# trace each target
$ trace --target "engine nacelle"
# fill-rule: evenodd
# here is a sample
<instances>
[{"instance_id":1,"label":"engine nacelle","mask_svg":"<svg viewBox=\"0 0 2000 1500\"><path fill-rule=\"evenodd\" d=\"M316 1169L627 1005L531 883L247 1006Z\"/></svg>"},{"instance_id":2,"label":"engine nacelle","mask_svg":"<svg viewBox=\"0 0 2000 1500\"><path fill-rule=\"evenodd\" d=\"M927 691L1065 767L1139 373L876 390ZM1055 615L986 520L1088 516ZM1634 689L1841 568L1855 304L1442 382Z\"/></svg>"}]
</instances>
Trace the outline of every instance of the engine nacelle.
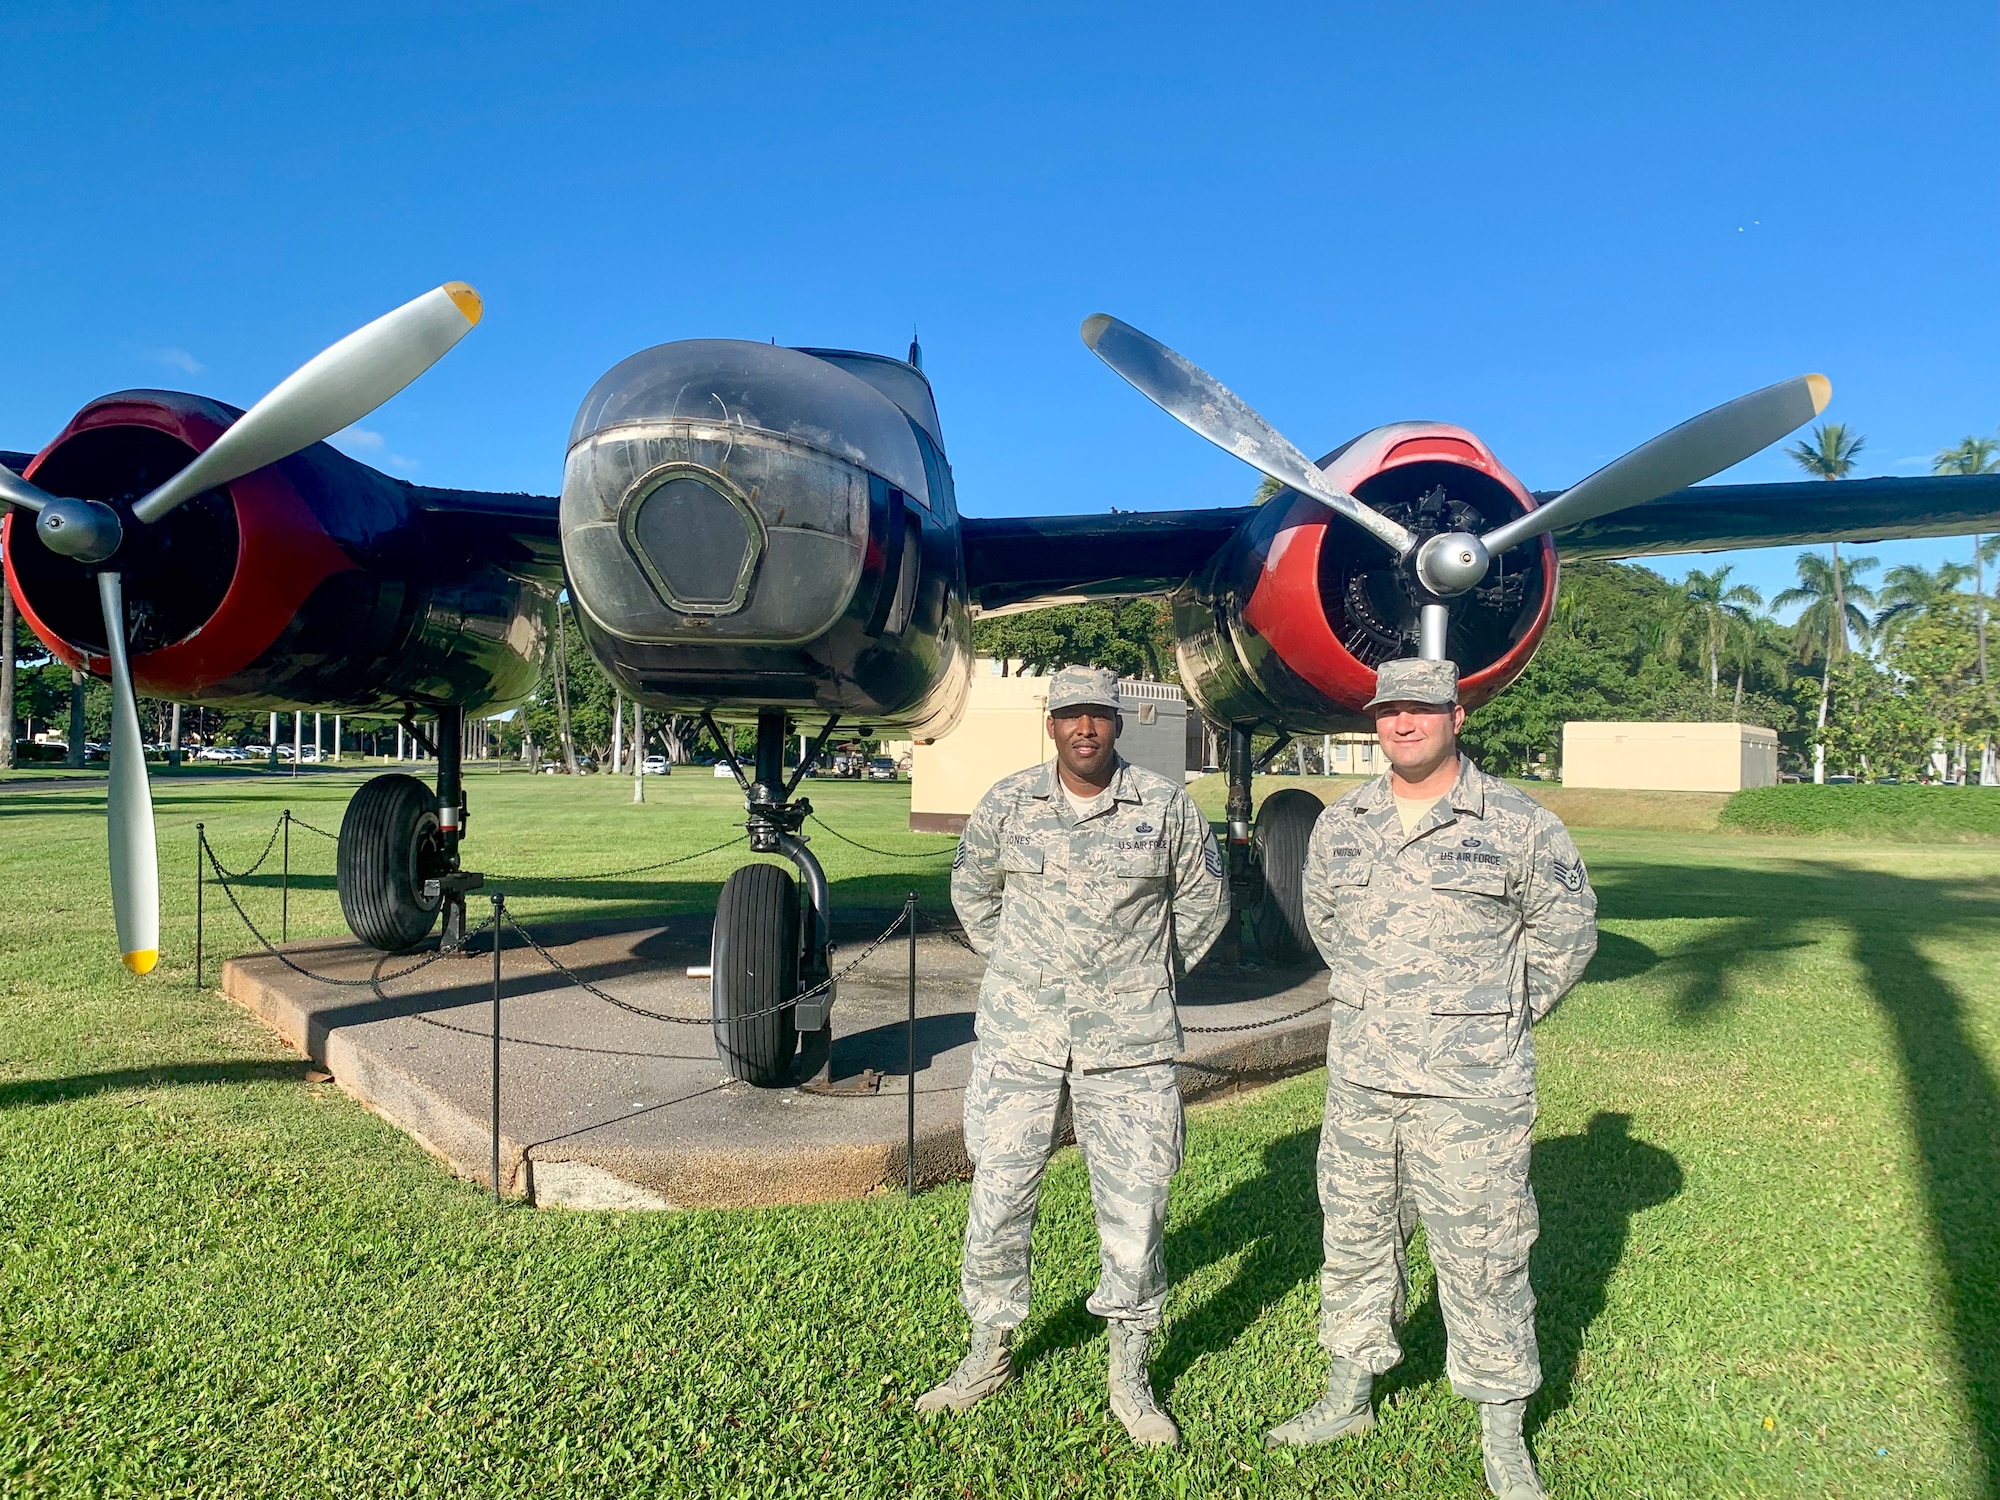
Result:
<instances>
[{"instance_id":1,"label":"engine nacelle","mask_svg":"<svg viewBox=\"0 0 2000 1500\"><path fill-rule=\"evenodd\" d=\"M561 501L562 544L568 577L589 648L623 690L645 704L746 719L762 709L896 726L924 736L945 733L958 718L968 689L970 636L955 504L928 384L913 366L871 354L799 350L734 340L689 340L645 350L610 370L586 397L572 432Z\"/></svg>"},{"instance_id":2,"label":"engine nacelle","mask_svg":"<svg viewBox=\"0 0 2000 1500\"><path fill-rule=\"evenodd\" d=\"M187 703L254 708L306 705L348 712L398 712L413 706L504 707L533 692L549 638L555 586L553 567L508 569L508 551L467 521L423 509L417 491L320 443L179 506L154 526L134 521L129 505L213 443L240 412L200 396L132 390L87 405L28 468L27 477L56 494L105 501L121 513L124 541L107 565L123 576L137 692ZM42 546L29 516L11 511L5 521L7 578L28 621L61 661L103 675L108 672L104 626L91 570Z\"/></svg>"},{"instance_id":3,"label":"engine nacelle","mask_svg":"<svg viewBox=\"0 0 2000 1500\"><path fill-rule=\"evenodd\" d=\"M1375 667L1384 660L1416 655L1419 610L1427 598L1413 578L1378 542L1316 500L1287 488L1265 503L1173 598L1181 680L1204 713L1215 722L1282 724L1292 732L1323 733L1368 728L1360 709L1374 691ZM1483 532L1535 506L1533 497L1472 433L1443 423L1399 423L1372 429L1319 462L1333 483L1423 537L1450 530ZM1498 558L1480 587L1452 601L1447 655L1460 664L1462 703L1473 708L1495 695L1523 671L1548 623L1558 581L1555 544L1545 535Z\"/></svg>"}]
</instances>

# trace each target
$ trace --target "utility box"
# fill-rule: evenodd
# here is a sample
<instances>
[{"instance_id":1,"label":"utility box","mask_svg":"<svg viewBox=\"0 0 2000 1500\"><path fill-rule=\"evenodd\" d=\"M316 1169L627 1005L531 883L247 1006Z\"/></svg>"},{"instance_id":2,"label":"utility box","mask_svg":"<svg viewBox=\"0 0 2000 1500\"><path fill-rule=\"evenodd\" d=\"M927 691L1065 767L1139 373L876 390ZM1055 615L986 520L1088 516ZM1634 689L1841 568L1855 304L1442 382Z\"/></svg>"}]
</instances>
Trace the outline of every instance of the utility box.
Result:
<instances>
[{"instance_id":1,"label":"utility box","mask_svg":"<svg viewBox=\"0 0 2000 1500\"><path fill-rule=\"evenodd\" d=\"M1565 787L1637 790L1724 792L1778 784L1778 738L1774 730L1740 723L1628 722L1571 721L1564 724L1562 782Z\"/></svg>"},{"instance_id":2,"label":"utility box","mask_svg":"<svg viewBox=\"0 0 2000 1500\"><path fill-rule=\"evenodd\" d=\"M1051 759L1055 750L1046 730L1048 676L1001 675L1003 663L981 657L975 661L965 711L951 734L930 742L916 741L912 754L910 829L921 832L959 832L981 796L1004 776ZM1119 689L1123 727L1116 747L1123 758L1182 783L1188 759L1187 703L1178 685L1121 679Z\"/></svg>"}]
</instances>

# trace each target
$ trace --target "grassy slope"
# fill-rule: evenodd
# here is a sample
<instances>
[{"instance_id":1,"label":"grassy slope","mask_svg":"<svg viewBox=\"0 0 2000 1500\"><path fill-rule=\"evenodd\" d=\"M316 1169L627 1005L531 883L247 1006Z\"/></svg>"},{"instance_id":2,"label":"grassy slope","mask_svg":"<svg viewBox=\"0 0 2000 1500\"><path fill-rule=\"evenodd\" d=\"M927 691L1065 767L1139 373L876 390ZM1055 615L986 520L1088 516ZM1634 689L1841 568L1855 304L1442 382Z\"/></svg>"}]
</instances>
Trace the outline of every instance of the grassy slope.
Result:
<instances>
[{"instance_id":1,"label":"grassy slope","mask_svg":"<svg viewBox=\"0 0 2000 1500\"><path fill-rule=\"evenodd\" d=\"M1131 1453L1102 1408L1103 1335L1081 1309L1095 1271L1086 1184L1073 1152L1052 1169L1038 1236L1038 1307L1024 1337L1022 1388L958 1423L921 1429L905 1403L957 1357L954 1282L964 1189L806 1209L645 1217L496 1210L393 1130L322 1085L231 1007L187 984L192 821L205 818L230 864L248 863L284 798L330 829L344 789L318 783L164 790L168 967L148 981L126 979L111 952L96 794L20 792L0 806L0 1408L0 1489L8 1493L517 1493L1480 1494L1471 1412L1447 1393L1436 1304L1419 1288L1405 1365L1385 1382L1382 1432L1350 1453L1265 1455L1258 1431L1313 1396L1315 1077L1197 1112L1169 1235L1176 1289L1157 1372L1191 1439L1176 1455ZM1990 1243L2000 1208L2000 853L1589 831L1581 838L1604 900L1605 944L1591 978L1541 1032L1543 1107L1535 1173L1545 1229L1535 1268L1549 1386L1536 1411L1545 1470L1563 1494L1977 1494L2000 1465L2000 1261ZM707 847L737 815L728 783L676 776L636 810L622 782L480 777L472 785L479 862L500 872L581 873ZM566 910L694 908L711 899L728 855L669 872L513 897L528 920ZM944 860L898 863L820 840L842 902L888 906L913 883L937 900ZM816 786L834 826L886 849L949 848L899 832L903 788ZM337 928L326 847L301 835L293 931Z\"/></svg>"},{"instance_id":2,"label":"grassy slope","mask_svg":"<svg viewBox=\"0 0 2000 1500\"><path fill-rule=\"evenodd\" d=\"M1752 832L1927 842L2000 842L2000 789L1970 787L1865 784L1818 786L1800 784L1751 789L1733 795L1722 815L1722 827Z\"/></svg>"}]
</instances>

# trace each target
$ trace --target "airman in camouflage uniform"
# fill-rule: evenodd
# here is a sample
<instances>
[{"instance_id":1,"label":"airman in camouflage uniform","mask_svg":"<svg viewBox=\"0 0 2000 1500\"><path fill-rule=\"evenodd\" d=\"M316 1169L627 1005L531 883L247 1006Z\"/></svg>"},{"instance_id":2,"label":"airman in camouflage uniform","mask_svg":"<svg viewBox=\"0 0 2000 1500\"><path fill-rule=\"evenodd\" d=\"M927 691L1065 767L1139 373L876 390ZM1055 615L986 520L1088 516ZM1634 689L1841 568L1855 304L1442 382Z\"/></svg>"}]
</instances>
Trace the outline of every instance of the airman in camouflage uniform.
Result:
<instances>
[{"instance_id":1,"label":"airman in camouflage uniform","mask_svg":"<svg viewBox=\"0 0 2000 1500\"><path fill-rule=\"evenodd\" d=\"M1111 1323L1111 1406L1136 1441L1171 1444L1178 1432L1152 1397L1145 1361L1167 1292L1161 1239L1170 1183L1182 1157L1183 1115L1174 1061L1183 1046L1175 1001L1176 974L1197 963L1222 931L1227 913L1223 858L1207 821L1179 784L1115 757L1117 678L1109 671L1068 667L1052 678L1048 707L1058 758L997 782L971 813L954 860L952 898L973 946L988 959L976 1021L977 1042L964 1107L964 1138L974 1169L962 1274L962 1301L974 1327L972 1352L954 1375L919 1401L920 1411L960 1410L998 1389L1009 1376L1007 1337L1029 1312L1031 1234L1044 1167L1057 1142L1059 1112L1065 1093L1089 1173L1100 1241L1101 1276L1087 1307ZM1078 788L1070 761L1095 762L1095 781Z\"/></svg>"},{"instance_id":2,"label":"airman in camouflage uniform","mask_svg":"<svg viewBox=\"0 0 2000 1500\"><path fill-rule=\"evenodd\" d=\"M1271 1433L1273 1444L1303 1444L1361 1433L1372 1426L1369 1381L1399 1361L1404 1245L1417 1214L1424 1221L1449 1343L1447 1369L1456 1392L1480 1404L1488 1484L1507 1500L1543 1494L1520 1431L1522 1407L1541 1382L1528 1264L1539 1221L1527 1174L1535 1109L1532 1025L1549 1013L1580 976L1596 948L1595 901L1579 852L1561 823L1538 803L1457 755L1456 667L1445 660L1385 663L1377 679L1378 734L1395 768L1327 807L1310 838L1302 885L1308 925L1331 971L1327 1104L1317 1171L1325 1224L1319 1341L1333 1359L1327 1399ZM1419 815L1393 734L1430 735L1441 751L1405 750L1439 798Z\"/></svg>"}]
</instances>

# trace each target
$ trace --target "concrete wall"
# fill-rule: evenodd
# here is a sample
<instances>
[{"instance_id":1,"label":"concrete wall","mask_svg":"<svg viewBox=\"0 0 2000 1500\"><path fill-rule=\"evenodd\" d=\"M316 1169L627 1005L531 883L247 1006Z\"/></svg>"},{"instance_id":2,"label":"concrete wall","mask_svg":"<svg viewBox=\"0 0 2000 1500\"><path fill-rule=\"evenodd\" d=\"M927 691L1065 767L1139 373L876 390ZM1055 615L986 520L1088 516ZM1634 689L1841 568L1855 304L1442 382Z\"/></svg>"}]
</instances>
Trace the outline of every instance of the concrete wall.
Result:
<instances>
[{"instance_id":1,"label":"concrete wall","mask_svg":"<svg viewBox=\"0 0 2000 1500\"><path fill-rule=\"evenodd\" d=\"M1568 787L1717 792L1777 784L1777 734L1767 728L1733 723L1611 722L1571 721L1564 725L1562 784Z\"/></svg>"},{"instance_id":2,"label":"concrete wall","mask_svg":"<svg viewBox=\"0 0 2000 1500\"><path fill-rule=\"evenodd\" d=\"M910 826L914 831L958 832L979 798L1001 777L1052 758L1054 749L1045 729L1048 677L998 676L995 662L976 659L965 714L950 735L928 743L918 742L913 749ZM1122 680L1120 709L1125 722L1117 747L1125 759L1181 781L1186 768L1188 707L1178 685Z\"/></svg>"}]
</instances>

